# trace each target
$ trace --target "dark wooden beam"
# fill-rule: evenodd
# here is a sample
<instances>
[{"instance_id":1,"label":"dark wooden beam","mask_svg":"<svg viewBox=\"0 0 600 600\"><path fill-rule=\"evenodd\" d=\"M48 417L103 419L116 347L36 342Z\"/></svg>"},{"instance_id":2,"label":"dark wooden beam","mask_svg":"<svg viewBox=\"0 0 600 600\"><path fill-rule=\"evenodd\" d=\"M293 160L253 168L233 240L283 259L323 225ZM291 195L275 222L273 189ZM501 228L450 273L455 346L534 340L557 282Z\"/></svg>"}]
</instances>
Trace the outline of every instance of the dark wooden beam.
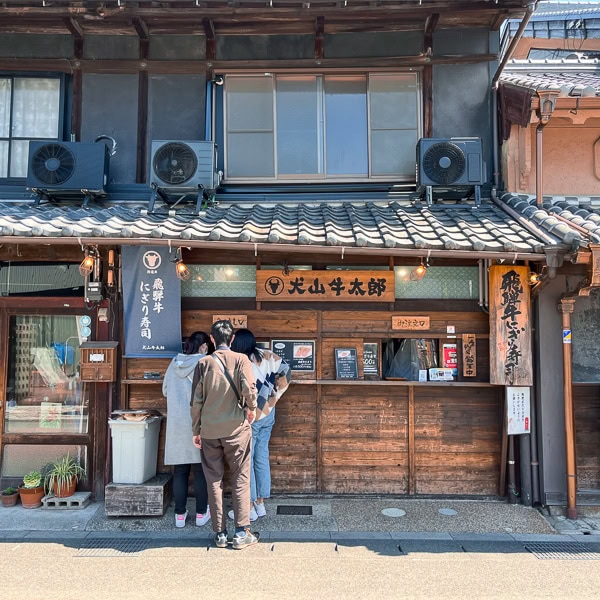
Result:
<instances>
[{"instance_id":1,"label":"dark wooden beam","mask_svg":"<svg viewBox=\"0 0 600 600\"><path fill-rule=\"evenodd\" d=\"M139 55L140 60L148 60L149 44L149 33L148 28L145 22L142 18L137 17L133 19L133 24L139 39L140 40Z\"/></svg>"},{"instance_id":2,"label":"dark wooden beam","mask_svg":"<svg viewBox=\"0 0 600 600\"><path fill-rule=\"evenodd\" d=\"M315 21L315 30L314 53L314 58L317 60L322 60L324 57L324 31L325 17L319 16Z\"/></svg>"},{"instance_id":3,"label":"dark wooden beam","mask_svg":"<svg viewBox=\"0 0 600 600\"><path fill-rule=\"evenodd\" d=\"M83 30L79 22L72 17L68 17L70 18L65 19L65 24L67 28L73 36L74 40L74 58L80 59L83 58L83 54L84 34Z\"/></svg>"},{"instance_id":4,"label":"dark wooden beam","mask_svg":"<svg viewBox=\"0 0 600 600\"><path fill-rule=\"evenodd\" d=\"M148 120L148 107L149 101L148 97L149 83L149 75L147 70L141 70L138 76L138 124L137 128L136 179L137 183L146 183L147 146Z\"/></svg>"},{"instance_id":5,"label":"dark wooden beam","mask_svg":"<svg viewBox=\"0 0 600 600\"><path fill-rule=\"evenodd\" d=\"M211 19L206 18L202 20L202 22L206 38L206 48L205 52L207 60L212 61L216 60L216 37L214 24Z\"/></svg>"},{"instance_id":6,"label":"dark wooden beam","mask_svg":"<svg viewBox=\"0 0 600 600\"><path fill-rule=\"evenodd\" d=\"M25 71L44 71L71 72L74 66L86 73L136 73L142 70L152 73L169 74L205 73L207 68L211 67L215 70L256 70L284 68L306 69L325 68L398 68L431 64L462 64L488 62L497 60L497 54L447 55L422 54L415 56L342 58L323 59L317 62L313 59L271 60L247 60L213 61L206 60L190 61L145 61L123 60L93 60L69 61L53 59L18 59L18 69ZM0 70L13 70L16 64L15 59L0 58Z\"/></svg>"},{"instance_id":7,"label":"dark wooden beam","mask_svg":"<svg viewBox=\"0 0 600 600\"><path fill-rule=\"evenodd\" d=\"M425 22L424 32L425 38L431 39L434 31L439 21L439 13L433 13L428 16ZM428 46L431 47L431 43L429 43Z\"/></svg>"}]
</instances>

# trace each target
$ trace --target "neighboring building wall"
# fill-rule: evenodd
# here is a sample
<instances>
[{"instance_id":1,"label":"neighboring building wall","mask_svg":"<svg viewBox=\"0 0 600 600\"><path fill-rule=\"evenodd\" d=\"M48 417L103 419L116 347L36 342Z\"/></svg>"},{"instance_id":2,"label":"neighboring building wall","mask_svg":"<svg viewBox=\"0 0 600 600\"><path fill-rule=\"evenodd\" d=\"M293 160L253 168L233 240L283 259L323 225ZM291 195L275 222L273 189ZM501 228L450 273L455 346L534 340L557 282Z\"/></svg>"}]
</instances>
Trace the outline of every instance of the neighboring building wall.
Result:
<instances>
[{"instance_id":1,"label":"neighboring building wall","mask_svg":"<svg viewBox=\"0 0 600 600\"><path fill-rule=\"evenodd\" d=\"M600 114L596 117L589 118L582 123L574 123L566 118L554 116L543 130L543 195L598 195L600 188ZM504 143L502 149L504 181L508 192L536 194L536 125L532 125L528 128L512 127L510 139ZM596 112L600 113L600 102Z\"/></svg>"}]
</instances>

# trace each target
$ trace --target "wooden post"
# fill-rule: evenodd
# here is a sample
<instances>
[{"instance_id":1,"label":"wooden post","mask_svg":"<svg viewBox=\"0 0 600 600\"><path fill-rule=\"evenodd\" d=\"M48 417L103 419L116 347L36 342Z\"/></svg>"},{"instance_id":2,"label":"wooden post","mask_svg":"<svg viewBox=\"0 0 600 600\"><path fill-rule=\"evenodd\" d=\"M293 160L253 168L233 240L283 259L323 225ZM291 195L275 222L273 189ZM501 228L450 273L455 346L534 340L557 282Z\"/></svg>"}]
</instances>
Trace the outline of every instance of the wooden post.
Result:
<instances>
[{"instance_id":1,"label":"wooden post","mask_svg":"<svg viewBox=\"0 0 600 600\"><path fill-rule=\"evenodd\" d=\"M571 338L571 315L574 310L575 298L562 298L559 308L562 314L563 362L563 382L565 429L566 459L567 487L567 508L566 515L568 519L577 519L576 494L577 488L576 471L574 421L572 386L572 361Z\"/></svg>"}]
</instances>

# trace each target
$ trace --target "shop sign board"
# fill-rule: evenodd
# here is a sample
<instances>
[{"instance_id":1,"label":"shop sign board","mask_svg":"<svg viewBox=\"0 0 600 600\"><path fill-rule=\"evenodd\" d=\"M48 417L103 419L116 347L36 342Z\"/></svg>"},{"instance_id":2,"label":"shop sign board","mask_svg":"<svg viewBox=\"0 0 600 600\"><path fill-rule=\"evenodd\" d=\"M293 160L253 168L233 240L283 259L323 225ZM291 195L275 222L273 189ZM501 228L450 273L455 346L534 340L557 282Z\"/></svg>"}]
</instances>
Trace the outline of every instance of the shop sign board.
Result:
<instances>
[{"instance_id":1,"label":"shop sign board","mask_svg":"<svg viewBox=\"0 0 600 600\"><path fill-rule=\"evenodd\" d=\"M221 314L217 315L212 315L212 323L221 320L229 320L231 323L234 329L246 329L248 326L248 322L247 315L233 314Z\"/></svg>"},{"instance_id":2,"label":"shop sign board","mask_svg":"<svg viewBox=\"0 0 600 600\"><path fill-rule=\"evenodd\" d=\"M285 360L289 364L292 371L310 372L315 371L315 340L271 340L271 350Z\"/></svg>"},{"instance_id":3,"label":"shop sign board","mask_svg":"<svg viewBox=\"0 0 600 600\"><path fill-rule=\"evenodd\" d=\"M354 380L358 379L358 369L357 352L356 348L335 348L335 357L336 379L350 379Z\"/></svg>"},{"instance_id":4,"label":"shop sign board","mask_svg":"<svg viewBox=\"0 0 600 600\"><path fill-rule=\"evenodd\" d=\"M531 386L533 382L531 347L530 300L530 291L527 279L529 270L527 266L494 265L489 268L490 286L490 383L497 385L518 386Z\"/></svg>"},{"instance_id":5,"label":"shop sign board","mask_svg":"<svg viewBox=\"0 0 600 600\"><path fill-rule=\"evenodd\" d=\"M430 317L426 316L392 316L392 330L430 330Z\"/></svg>"},{"instance_id":6,"label":"shop sign board","mask_svg":"<svg viewBox=\"0 0 600 600\"><path fill-rule=\"evenodd\" d=\"M363 345L363 363L364 375L379 375L379 344L376 342L365 342Z\"/></svg>"},{"instance_id":7,"label":"shop sign board","mask_svg":"<svg viewBox=\"0 0 600 600\"><path fill-rule=\"evenodd\" d=\"M476 338L475 334L462 334L462 353L463 373L463 377L475 377L477 373L476 364Z\"/></svg>"},{"instance_id":8,"label":"shop sign board","mask_svg":"<svg viewBox=\"0 0 600 600\"><path fill-rule=\"evenodd\" d=\"M394 302L395 294L394 271L369 271L365 270L347 271L330 270L290 271L288 275L281 271L265 270L257 270L256 275L256 301L299 301L303 302L318 301L322 302L333 301L366 302Z\"/></svg>"},{"instance_id":9,"label":"shop sign board","mask_svg":"<svg viewBox=\"0 0 600 600\"><path fill-rule=\"evenodd\" d=\"M507 386L506 391L507 423L507 434L512 435L529 434L531 430L530 397L530 387L525 387L521 386L517 387Z\"/></svg>"}]
</instances>

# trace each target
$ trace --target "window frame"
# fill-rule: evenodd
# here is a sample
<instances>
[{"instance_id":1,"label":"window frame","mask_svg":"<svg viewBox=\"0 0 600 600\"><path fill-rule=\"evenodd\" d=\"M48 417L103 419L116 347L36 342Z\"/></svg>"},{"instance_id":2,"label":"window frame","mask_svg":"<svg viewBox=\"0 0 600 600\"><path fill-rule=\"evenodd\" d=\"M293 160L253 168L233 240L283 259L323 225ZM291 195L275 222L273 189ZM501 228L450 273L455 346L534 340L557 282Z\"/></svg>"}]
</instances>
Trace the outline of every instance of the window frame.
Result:
<instances>
[{"instance_id":1,"label":"window frame","mask_svg":"<svg viewBox=\"0 0 600 600\"><path fill-rule=\"evenodd\" d=\"M0 176L0 183L15 183L19 184L25 181L27 177L17 176L11 176L10 172L12 149L12 142L17 141L54 141L62 141L64 136L64 130L66 119L66 78L65 74L53 72L14 72L0 71L0 79L11 79L11 84L8 133L8 137L4 136L0 136L0 142L8 142L7 169L7 177ZM13 125L13 111L15 87L13 82L17 79L54 79L59 81L58 117L57 138L33 137L24 137L12 135Z\"/></svg>"},{"instance_id":2,"label":"window frame","mask_svg":"<svg viewBox=\"0 0 600 600\"><path fill-rule=\"evenodd\" d=\"M214 129L219 131L220 145L223 149L223 182L235 184L239 183L276 184L303 183L318 183L407 182L414 181L414 173L372 175L372 134L374 130L371 121L371 106L370 77L374 75L388 75L413 76L416 89L415 98L416 117L415 130L416 135L415 143L423 134L423 85L422 68L412 68L399 69L347 69L323 71L274 70L269 72L243 71L231 71L223 75L224 80L221 110L223 127ZM277 110L276 99L277 87L276 82L277 76L302 75L320 78L321 83L318 87L318 103L322 104L323 122L317 136L324 139L322 149L324 156L327 150L324 82L326 77L340 75L364 75L366 80L366 110L368 175L364 176L313 174L277 174ZM263 77L268 76L272 78L273 156L274 176L229 176L228 125L228 101L227 78L240 77Z\"/></svg>"}]
</instances>

